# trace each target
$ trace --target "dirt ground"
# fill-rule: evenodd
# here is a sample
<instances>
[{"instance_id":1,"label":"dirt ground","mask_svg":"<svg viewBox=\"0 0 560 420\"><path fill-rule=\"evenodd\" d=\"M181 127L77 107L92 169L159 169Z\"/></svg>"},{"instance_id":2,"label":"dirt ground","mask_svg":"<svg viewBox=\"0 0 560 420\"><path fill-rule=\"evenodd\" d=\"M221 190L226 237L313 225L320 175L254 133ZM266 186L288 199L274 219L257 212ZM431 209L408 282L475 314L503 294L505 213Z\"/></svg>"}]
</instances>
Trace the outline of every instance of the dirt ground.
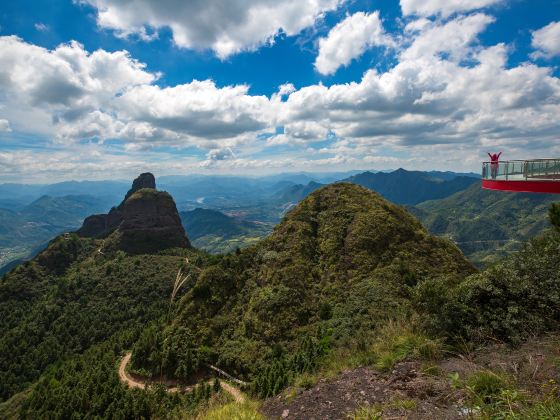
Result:
<instances>
[{"instance_id":1,"label":"dirt ground","mask_svg":"<svg viewBox=\"0 0 560 420\"><path fill-rule=\"evenodd\" d=\"M402 418L417 419L428 418L437 419L461 419L460 411L447 402L451 400L460 400L460 395L450 387L446 379L423 374L419 371L420 365L414 362L405 362L396 366L393 371L385 374L380 373L369 367L363 367L345 371L332 380L323 379L313 388L303 391L291 399L286 399L283 395L268 400L263 406L262 411L268 418L309 419L344 419L360 407L378 404L389 406L382 411L385 417L398 419ZM398 406L404 402L415 400L413 411Z\"/></svg>"},{"instance_id":2,"label":"dirt ground","mask_svg":"<svg viewBox=\"0 0 560 420\"><path fill-rule=\"evenodd\" d=\"M451 383L450 375L456 373L463 379L477 371L489 369L506 374L515 382L517 387L528 394L538 398L543 391L543 385L552 380L560 384L560 336L531 340L517 349L499 344L472 351L462 355L445 359L437 363L437 375L424 373L423 365L419 362L410 361L397 364L391 372L381 373L370 367L361 367L345 371L332 379L322 379L311 389L290 389L278 396L266 400L260 411L269 419L303 419L307 420L338 419L348 419L359 407L372 406L381 409L383 419L421 419L440 420L464 419L469 417L469 411L466 407L466 397L462 391L454 389Z\"/></svg>"}]
</instances>

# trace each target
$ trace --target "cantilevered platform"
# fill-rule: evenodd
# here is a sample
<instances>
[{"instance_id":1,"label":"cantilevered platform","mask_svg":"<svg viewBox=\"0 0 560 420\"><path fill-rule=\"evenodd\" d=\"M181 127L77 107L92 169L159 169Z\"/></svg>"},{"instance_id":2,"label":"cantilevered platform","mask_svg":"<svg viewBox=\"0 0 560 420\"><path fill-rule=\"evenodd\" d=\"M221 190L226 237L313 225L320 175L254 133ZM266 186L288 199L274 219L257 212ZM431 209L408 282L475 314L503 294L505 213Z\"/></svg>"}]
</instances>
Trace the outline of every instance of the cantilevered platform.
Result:
<instances>
[{"instance_id":1,"label":"cantilevered platform","mask_svg":"<svg viewBox=\"0 0 560 420\"><path fill-rule=\"evenodd\" d=\"M560 194L560 159L537 159L535 160L528 160L502 161L498 163L484 162L482 170L482 188L490 190L497 190L517 192L554 193Z\"/></svg>"}]
</instances>

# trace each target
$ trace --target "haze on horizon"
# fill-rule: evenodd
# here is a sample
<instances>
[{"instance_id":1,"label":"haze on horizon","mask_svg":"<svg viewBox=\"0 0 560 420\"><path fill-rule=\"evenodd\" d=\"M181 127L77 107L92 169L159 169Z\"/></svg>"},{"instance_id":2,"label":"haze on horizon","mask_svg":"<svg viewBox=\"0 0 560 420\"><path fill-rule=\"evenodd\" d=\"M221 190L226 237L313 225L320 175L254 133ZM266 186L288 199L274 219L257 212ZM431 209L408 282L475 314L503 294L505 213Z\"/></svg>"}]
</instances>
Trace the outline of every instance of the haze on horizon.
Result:
<instances>
[{"instance_id":1,"label":"haze on horizon","mask_svg":"<svg viewBox=\"0 0 560 420\"><path fill-rule=\"evenodd\" d=\"M189 2L174 0L79 0L25 1L0 4L0 182L49 182L91 179L128 179L145 170L164 175L210 174L258 175L285 172L322 172L377 169L478 171L487 151L502 151L505 159L560 157L560 0L357 0L249 0Z\"/></svg>"}]
</instances>

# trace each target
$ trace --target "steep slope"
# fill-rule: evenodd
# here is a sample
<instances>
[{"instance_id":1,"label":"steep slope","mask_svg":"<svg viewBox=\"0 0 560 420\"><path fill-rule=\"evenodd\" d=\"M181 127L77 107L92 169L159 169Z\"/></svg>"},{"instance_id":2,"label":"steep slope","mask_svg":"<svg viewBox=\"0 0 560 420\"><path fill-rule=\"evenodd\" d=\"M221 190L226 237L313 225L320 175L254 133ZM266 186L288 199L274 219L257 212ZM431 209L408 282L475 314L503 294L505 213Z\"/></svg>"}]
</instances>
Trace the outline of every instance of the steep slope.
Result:
<instances>
[{"instance_id":1,"label":"steep slope","mask_svg":"<svg viewBox=\"0 0 560 420\"><path fill-rule=\"evenodd\" d=\"M468 257L477 264L482 265L493 263L512 252L521 248L523 242L541 233L550 226L547 215L548 207L559 198L554 195L523 193L513 193L483 190L477 183L467 189L444 199L424 202L417 205L417 209L410 209L423 223L432 234L444 236L453 239Z\"/></svg>"},{"instance_id":2,"label":"steep slope","mask_svg":"<svg viewBox=\"0 0 560 420\"><path fill-rule=\"evenodd\" d=\"M375 193L355 185L340 183L322 188L310 195L288 214L271 235L255 247L224 257L216 264L201 271L194 286L181 301L175 322L161 333L150 331L134 347L132 362L135 368L181 376L191 374L201 363L213 362L232 372L249 377L284 351L296 352L304 336L320 334L322 328L329 328L334 339L340 340L359 334L368 334L382 320L408 309L410 289L426 279L444 277L450 282L457 282L474 271L457 248L448 241L430 237L418 221L403 209L388 202ZM315 349L309 343L305 349Z\"/></svg>"},{"instance_id":3,"label":"steep slope","mask_svg":"<svg viewBox=\"0 0 560 420\"><path fill-rule=\"evenodd\" d=\"M0 271L4 265L18 259L25 259L33 256L34 249L41 246L62 232L72 230L78 227L86 216L92 213L106 210L111 206L107 197L95 197L81 194L56 197L45 195L16 212L0 209Z\"/></svg>"},{"instance_id":4,"label":"steep slope","mask_svg":"<svg viewBox=\"0 0 560 420\"><path fill-rule=\"evenodd\" d=\"M442 179L425 172L415 171L407 171L403 169L399 169L393 172L386 173L381 172L377 173L365 172L351 177L343 181L363 186L372 190L380 194L387 199L398 204L416 204L428 200L432 200L446 197L452 194L465 189L473 184L478 184L481 182L475 178L467 176L457 176L449 180Z\"/></svg>"},{"instance_id":5,"label":"steep slope","mask_svg":"<svg viewBox=\"0 0 560 420\"><path fill-rule=\"evenodd\" d=\"M0 283L0 400L4 400L33 383L51 365L83 352L94 345L126 332L129 338L148 323L162 316L169 307L169 298L178 268L185 264L185 257L201 261L206 257L197 251L190 249L173 200L168 194L149 188L141 188L146 185L139 181L117 210L121 219L117 228L104 239L81 237L75 234L65 234L53 240L45 250L32 260L19 266L2 277ZM165 255L156 253L165 249Z\"/></svg>"},{"instance_id":6,"label":"steep slope","mask_svg":"<svg viewBox=\"0 0 560 420\"><path fill-rule=\"evenodd\" d=\"M150 253L169 248L190 246L183 227L173 198L166 192L156 191L155 177L150 173L144 173L135 179L125 198L118 207L113 207L109 213L93 215L85 219L83 225L77 232L79 236L94 238L106 238L106 247L120 249L129 253Z\"/></svg>"}]
</instances>

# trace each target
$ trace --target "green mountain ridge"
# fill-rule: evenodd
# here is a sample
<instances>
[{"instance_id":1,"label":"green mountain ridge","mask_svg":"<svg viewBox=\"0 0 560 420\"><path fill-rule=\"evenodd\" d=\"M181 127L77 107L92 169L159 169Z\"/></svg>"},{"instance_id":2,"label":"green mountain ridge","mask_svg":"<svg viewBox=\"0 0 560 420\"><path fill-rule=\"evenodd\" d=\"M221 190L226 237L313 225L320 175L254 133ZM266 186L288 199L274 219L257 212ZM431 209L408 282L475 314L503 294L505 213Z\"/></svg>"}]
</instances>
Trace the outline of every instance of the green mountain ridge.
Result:
<instances>
[{"instance_id":1,"label":"green mountain ridge","mask_svg":"<svg viewBox=\"0 0 560 420\"><path fill-rule=\"evenodd\" d=\"M371 191L355 185L342 183L326 186L314 192L296 206L274 230L272 234L255 246L225 257L217 264L201 271L194 286L179 303L178 314L172 325L154 338L143 338L133 351L133 366L156 373L160 369L172 376L179 372L193 373L200 362L211 361L236 374L249 378L267 363L279 348L294 351L300 339L307 334L314 334L322 326L334 327L336 339L350 338L353 334L374 329L376 324L387 317L394 316L407 308L406 289L429 277L461 278L475 270L451 242L429 236L420 223L403 209L390 203ZM361 306L368 315L353 316ZM173 348L173 356L163 356Z\"/></svg>"},{"instance_id":2,"label":"green mountain ridge","mask_svg":"<svg viewBox=\"0 0 560 420\"><path fill-rule=\"evenodd\" d=\"M431 175L430 173L418 171L408 171L403 169L399 169L389 173L380 172L376 173L366 172L347 178L342 182L348 182L363 186L372 190L380 194L388 200L397 204L404 204L413 205L428 200L432 200L446 197L454 193L465 189L473 184L479 184L481 180L468 176L458 176L451 178L447 176L442 179L435 174Z\"/></svg>"},{"instance_id":3,"label":"green mountain ridge","mask_svg":"<svg viewBox=\"0 0 560 420\"><path fill-rule=\"evenodd\" d=\"M172 196L149 188L135 190L120 207L121 225L104 237L81 237L75 234L59 235L41 254L6 274L0 280L0 392L0 415L27 418L195 418L201 402L212 398L208 387L187 394L171 394L161 386L132 390L119 381L116 361L132 349L131 369L136 372L177 379L181 383L203 374L209 362L249 382L248 395L258 399L278 394L287 386L315 374L340 352L365 365L388 369L406 358L436 358L444 345L459 352L495 339L505 343L522 343L533 335L560 330L560 232L552 231L531 242L507 259L479 273L450 240L433 236L405 209L362 187L344 182L319 188L290 210L269 236L244 250L214 256L184 245L128 249L113 236L129 229L142 229L143 242L160 238L160 222L180 223ZM230 228L232 220L212 212L213 219ZM532 401L516 401L509 410L516 413ZM477 401L483 411L493 399ZM466 403L449 399L449 407ZM457 395L450 387L448 396Z\"/></svg>"}]
</instances>

